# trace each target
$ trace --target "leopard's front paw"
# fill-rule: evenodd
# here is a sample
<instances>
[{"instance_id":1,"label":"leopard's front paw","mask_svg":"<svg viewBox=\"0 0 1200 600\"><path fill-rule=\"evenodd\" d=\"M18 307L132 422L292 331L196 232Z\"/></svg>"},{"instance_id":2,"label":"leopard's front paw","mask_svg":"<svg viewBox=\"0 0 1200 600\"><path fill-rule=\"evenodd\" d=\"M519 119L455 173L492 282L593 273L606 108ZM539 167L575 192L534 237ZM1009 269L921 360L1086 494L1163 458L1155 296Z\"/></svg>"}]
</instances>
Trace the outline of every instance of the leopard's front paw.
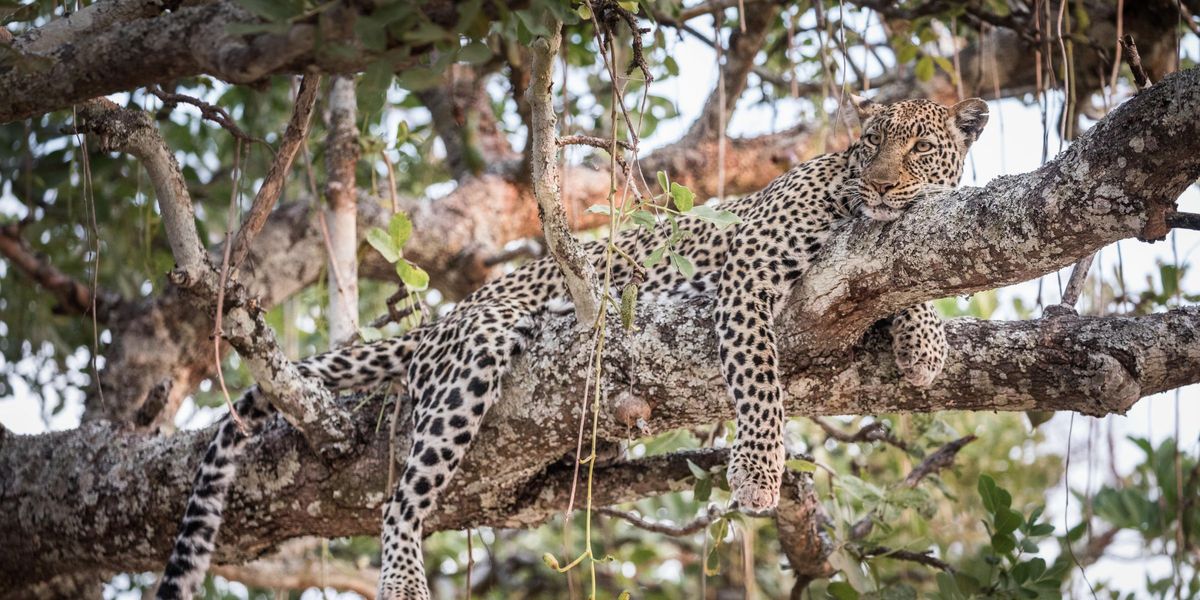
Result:
<instances>
[{"instance_id":1,"label":"leopard's front paw","mask_svg":"<svg viewBox=\"0 0 1200 600\"><path fill-rule=\"evenodd\" d=\"M781 450L777 458L768 453L738 451L735 447L733 458L730 463L727 475L734 501L743 512L754 513L761 513L775 508L779 501L779 494L783 464Z\"/></svg>"},{"instance_id":2,"label":"leopard's front paw","mask_svg":"<svg viewBox=\"0 0 1200 600\"><path fill-rule=\"evenodd\" d=\"M919 358L910 362L903 361L901 357L897 357L897 365L904 379L916 387L929 387L942 371L944 366L944 358L928 356Z\"/></svg>"}]
</instances>

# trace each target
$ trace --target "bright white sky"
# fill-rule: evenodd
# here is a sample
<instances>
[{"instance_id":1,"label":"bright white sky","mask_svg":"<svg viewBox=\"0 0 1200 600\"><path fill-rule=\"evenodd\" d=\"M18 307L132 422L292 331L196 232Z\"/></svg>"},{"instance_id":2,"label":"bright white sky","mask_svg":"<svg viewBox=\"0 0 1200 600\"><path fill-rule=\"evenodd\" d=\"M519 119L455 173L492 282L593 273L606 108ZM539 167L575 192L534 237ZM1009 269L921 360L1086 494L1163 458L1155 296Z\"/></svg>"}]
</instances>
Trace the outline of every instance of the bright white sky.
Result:
<instances>
[{"instance_id":1,"label":"bright white sky","mask_svg":"<svg viewBox=\"0 0 1200 600\"><path fill-rule=\"evenodd\" d=\"M1147 437L1157 442L1177 432L1184 448L1195 450L1200 433L1200 386L1193 386L1142 400L1127 415L1098 419L1075 416L1072 436L1066 435L1073 422L1069 414L1061 414L1045 426L1048 434L1043 450L1064 454L1069 443L1074 451L1070 479L1075 490L1091 484L1093 489L1106 481L1109 460L1115 460L1119 471L1126 473L1140 456L1138 449L1124 439L1128 435ZM1039 107L1013 99L991 103L991 120L981 139L973 147L962 186L982 186L998 175L1028 172L1040 165L1042 131ZM715 55L711 49L689 38L678 42L668 35L683 76L655 84L654 92L676 101L681 118L662 123L654 135L644 140L643 148L651 149L675 141L686 129L716 84ZM1179 264L1194 264L1200 244L1200 232L1180 231L1165 243L1146 244L1131 240L1120 243L1126 277L1133 290L1144 289L1147 276L1157 280L1158 263L1173 264L1177 250ZM1160 578L1170 572L1168 560L1154 556L1131 536L1111 547L1116 558L1102 560L1088 569L1089 580L1107 579L1125 591L1142 590L1147 575ZM799 103L780 102L774 111L765 106L740 107L730 124L731 135L751 135L782 129L795 123L801 112ZM17 382L12 396L0 400L0 422L14 432L32 434L47 430L38 402ZM1011 302L1020 297L1027 306L1034 306L1038 291L1037 280L1000 289L1000 308L994 318L1017 318ZM50 419L50 429L65 429L77 426L82 412L81 394L71 394L65 410ZM192 428L210 423L219 413L205 408L198 416L189 400L181 410L177 422ZM1060 285L1069 277L1069 268L1060 274L1041 278L1044 305L1058 302ZM1110 277L1119 263L1115 246L1102 250L1096 266ZM1050 494L1048 511L1062 530L1063 496L1061 488ZM1180 201L1181 209L1200 213L1200 196L1192 187ZM1200 291L1200 269L1193 269L1183 281L1184 290ZM1111 428L1119 442L1114 457L1110 457L1103 442ZM1194 37L1184 47L1193 58L1200 55ZM1050 158L1059 150L1058 136L1050 134ZM1049 114L1058 113L1062 97L1053 97ZM1089 432L1094 436L1096 451L1087 453ZM1071 521L1077 521L1077 506L1069 507ZM1081 597L1090 595L1082 586L1075 591ZM710 35L712 28L702 24L699 29Z\"/></svg>"}]
</instances>

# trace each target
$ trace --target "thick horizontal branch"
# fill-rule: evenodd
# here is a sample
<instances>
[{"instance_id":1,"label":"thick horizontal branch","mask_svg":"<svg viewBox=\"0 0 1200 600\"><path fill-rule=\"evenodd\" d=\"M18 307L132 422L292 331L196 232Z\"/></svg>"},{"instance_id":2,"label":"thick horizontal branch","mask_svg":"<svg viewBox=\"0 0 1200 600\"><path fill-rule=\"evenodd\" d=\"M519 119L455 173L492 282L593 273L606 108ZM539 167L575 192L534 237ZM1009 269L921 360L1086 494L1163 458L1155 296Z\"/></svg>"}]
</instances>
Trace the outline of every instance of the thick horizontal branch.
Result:
<instances>
[{"instance_id":1,"label":"thick horizontal branch","mask_svg":"<svg viewBox=\"0 0 1200 600\"><path fill-rule=\"evenodd\" d=\"M322 51L321 44L339 41L331 27L322 28L314 19L301 20L282 29L267 27L260 33L238 33L238 28L260 24L260 20L233 0L192 3L167 13L155 14L162 3L131 0L100 0L90 14L104 19L59 19L16 38L14 48L27 56L18 67L0 74L0 88L10 92L0 95L0 122L7 122L63 108L99 96L196 75L205 74L234 83L252 83L274 74L307 72L311 69L334 73L356 73L377 56L356 44L344 44L339 52ZM437 0L421 4L422 11L434 24L453 27L459 18L452 0ZM325 8L336 12L339 22L351 22L363 5L340 2Z\"/></svg>"},{"instance_id":2,"label":"thick horizontal branch","mask_svg":"<svg viewBox=\"0 0 1200 600\"><path fill-rule=\"evenodd\" d=\"M990 322L962 319L949 323L951 351L944 376L927 391L901 383L885 334L871 333L857 352L800 358L794 329L782 328L780 339L789 414L817 415L942 410L1077 410L1091 415L1125 411L1138 398L1200 380L1200 353L1196 353L1200 309L1184 309L1144 317L1063 317L1022 322ZM0 514L0 566L0 587L10 589L63 573L63 568L103 571L153 569L165 556L197 462L212 430L182 433L169 438L126 436L114 447L112 429L94 424L72 431L25 437L8 435L0 441L0 502L9 509ZM548 323L503 384L504 398L494 409L429 525L431 531L481 525L535 526L566 507L573 467L567 456L574 452L589 338L574 328L572 318L557 318ZM391 411L375 399L356 409L348 436L362 450L349 457L324 463L294 429L276 422L252 445L235 487L218 546L218 561L244 561L291 537L375 534L387 476L388 439L375 425L381 411ZM614 340L611 350L639 396L653 406L649 426L656 431L699 425L733 417L718 370L709 303L646 306L632 338ZM604 505L688 487L687 458L706 469L722 459L720 452L611 463L597 470L597 504ZM628 429L604 414L600 434L607 439L625 439ZM681 364L674 356L692 357Z\"/></svg>"},{"instance_id":3,"label":"thick horizontal branch","mask_svg":"<svg viewBox=\"0 0 1200 600\"><path fill-rule=\"evenodd\" d=\"M793 303L784 315L810 343L827 348L848 347L870 323L903 308L929 299L970 293L1025 281L1056 271L1118 240L1134 237L1145 240L1161 240L1171 229L1166 217L1175 211L1175 199L1200 176L1200 70L1193 69L1170 75L1117 108L1052 161L1032 173L997 178L983 188L963 188L939 198L919 201L895 222L884 224L856 220L843 235L834 236L797 288L804 302Z\"/></svg>"}]
</instances>

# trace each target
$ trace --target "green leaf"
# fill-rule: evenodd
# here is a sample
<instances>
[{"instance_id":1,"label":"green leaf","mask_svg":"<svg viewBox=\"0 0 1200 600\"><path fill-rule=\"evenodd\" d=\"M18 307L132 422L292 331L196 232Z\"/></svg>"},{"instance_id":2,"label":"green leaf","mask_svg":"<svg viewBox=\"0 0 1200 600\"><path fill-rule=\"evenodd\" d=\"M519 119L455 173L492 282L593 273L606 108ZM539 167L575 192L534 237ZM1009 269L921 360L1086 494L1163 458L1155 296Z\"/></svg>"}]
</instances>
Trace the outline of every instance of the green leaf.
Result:
<instances>
[{"instance_id":1,"label":"green leaf","mask_svg":"<svg viewBox=\"0 0 1200 600\"><path fill-rule=\"evenodd\" d=\"M396 142L395 142L397 146L401 145L407 142L410 136L410 129L406 120L402 120L397 127Z\"/></svg>"},{"instance_id":2,"label":"green leaf","mask_svg":"<svg viewBox=\"0 0 1200 600\"><path fill-rule=\"evenodd\" d=\"M639 10L639 3L635 0L619 0L618 3L621 8L632 13L637 14Z\"/></svg>"},{"instance_id":3,"label":"green leaf","mask_svg":"<svg viewBox=\"0 0 1200 600\"><path fill-rule=\"evenodd\" d=\"M992 546L994 551L999 554L1007 554L1013 551L1016 546L1016 539L1010 534L1002 534L996 533L991 538Z\"/></svg>"},{"instance_id":4,"label":"green leaf","mask_svg":"<svg viewBox=\"0 0 1200 600\"><path fill-rule=\"evenodd\" d=\"M998 509L995 519L995 524L997 532L1007 534L1016 531L1021 525L1023 521L1022 516L1017 512L1011 509L1002 507Z\"/></svg>"},{"instance_id":5,"label":"green leaf","mask_svg":"<svg viewBox=\"0 0 1200 600\"><path fill-rule=\"evenodd\" d=\"M653 230L657 221L653 213L645 210L636 210L631 215L632 220L637 224L649 230Z\"/></svg>"},{"instance_id":6,"label":"green leaf","mask_svg":"<svg viewBox=\"0 0 1200 600\"><path fill-rule=\"evenodd\" d=\"M410 68L402 71L396 78L397 83L402 87L411 91L422 91L434 87L440 83L442 75L440 71L422 68Z\"/></svg>"},{"instance_id":7,"label":"green leaf","mask_svg":"<svg viewBox=\"0 0 1200 600\"><path fill-rule=\"evenodd\" d=\"M741 219L733 212L726 210L717 210L707 205L694 206L690 214L702 220L714 223L719 229L723 229L731 225L742 223Z\"/></svg>"},{"instance_id":8,"label":"green leaf","mask_svg":"<svg viewBox=\"0 0 1200 600\"><path fill-rule=\"evenodd\" d=\"M397 261L396 269L397 273L400 278L411 291L422 291L428 288L429 280L429 274L422 269L406 260Z\"/></svg>"},{"instance_id":9,"label":"green leaf","mask_svg":"<svg viewBox=\"0 0 1200 600\"><path fill-rule=\"evenodd\" d=\"M466 45L459 52L459 60L476 65L483 64L492 58L493 54L491 48L484 43L476 41Z\"/></svg>"},{"instance_id":10,"label":"green leaf","mask_svg":"<svg viewBox=\"0 0 1200 600\"><path fill-rule=\"evenodd\" d=\"M675 182L671 182L670 187L670 192L676 208L679 212L686 213L693 209L695 195L690 189Z\"/></svg>"},{"instance_id":11,"label":"green leaf","mask_svg":"<svg viewBox=\"0 0 1200 600\"><path fill-rule=\"evenodd\" d=\"M1029 535L1039 537L1051 535L1055 529L1054 525L1047 523L1044 523L1033 526L1029 531Z\"/></svg>"},{"instance_id":12,"label":"green leaf","mask_svg":"<svg viewBox=\"0 0 1200 600\"><path fill-rule=\"evenodd\" d=\"M642 264L644 267L651 268L659 264L662 260L666 251L666 246L660 246L653 251L647 258L643 260Z\"/></svg>"},{"instance_id":13,"label":"green leaf","mask_svg":"<svg viewBox=\"0 0 1200 600\"><path fill-rule=\"evenodd\" d=\"M593 18L593 14L589 5L585 3L586 4L582 4L576 8L576 12L579 16L579 17L585 21L589 21Z\"/></svg>"},{"instance_id":14,"label":"green leaf","mask_svg":"<svg viewBox=\"0 0 1200 600\"><path fill-rule=\"evenodd\" d=\"M1008 508L1011 504L1011 495L1005 490L997 486L993 478L988 475L984 474L979 476L978 489L982 501L986 509L993 514L997 514L1000 508Z\"/></svg>"},{"instance_id":15,"label":"green leaf","mask_svg":"<svg viewBox=\"0 0 1200 600\"><path fill-rule=\"evenodd\" d=\"M786 467L794 471L808 473L816 472L817 465L811 461L800 459L792 459L785 462Z\"/></svg>"},{"instance_id":16,"label":"green leaf","mask_svg":"<svg viewBox=\"0 0 1200 600\"><path fill-rule=\"evenodd\" d=\"M929 81L932 77L934 73L934 63L930 57L927 55L921 57L917 62L914 68L914 72L919 81Z\"/></svg>"},{"instance_id":17,"label":"green leaf","mask_svg":"<svg viewBox=\"0 0 1200 600\"><path fill-rule=\"evenodd\" d=\"M932 59L939 68L953 78L957 76L952 62L948 59L942 56L933 56Z\"/></svg>"},{"instance_id":18,"label":"green leaf","mask_svg":"<svg viewBox=\"0 0 1200 600\"><path fill-rule=\"evenodd\" d=\"M411 29L403 35L404 40L415 45L431 44L440 41L452 39L451 33L431 22L426 21Z\"/></svg>"},{"instance_id":19,"label":"green leaf","mask_svg":"<svg viewBox=\"0 0 1200 600\"><path fill-rule=\"evenodd\" d=\"M586 212L591 213L609 215L611 214L611 208L606 204L595 204L587 208Z\"/></svg>"},{"instance_id":20,"label":"green leaf","mask_svg":"<svg viewBox=\"0 0 1200 600\"><path fill-rule=\"evenodd\" d=\"M686 279L690 279L694 276L695 268L689 259L681 255L671 251L670 258L672 264Z\"/></svg>"},{"instance_id":21,"label":"green leaf","mask_svg":"<svg viewBox=\"0 0 1200 600\"><path fill-rule=\"evenodd\" d=\"M402 248L410 238L413 228L411 221L406 213L400 212L393 215L389 222L389 233L395 248L398 250Z\"/></svg>"},{"instance_id":22,"label":"green leaf","mask_svg":"<svg viewBox=\"0 0 1200 600\"><path fill-rule=\"evenodd\" d=\"M663 193L670 193L670 189L669 180L665 172L661 170L657 172L657 178Z\"/></svg>"},{"instance_id":23,"label":"green leaf","mask_svg":"<svg viewBox=\"0 0 1200 600\"><path fill-rule=\"evenodd\" d=\"M392 237L386 232L378 227L374 227L367 232L367 240L371 246L377 250L388 262L393 263L397 261L400 257L400 253L399 249L395 247L392 241Z\"/></svg>"},{"instance_id":24,"label":"green leaf","mask_svg":"<svg viewBox=\"0 0 1200 600\"><path fill-rule=\"evenodd\" d=\"M690 460L687 460L687 465L692 474L698 481L708 479L710 478L710 473L697 465Z\"/></svg>"},{"instance_id":25,"label":"green leaf","mask_svg":"<svg viewBox=\"0 0 1200 600\"><path fill-rule=\"evenodd\" d=\"M829 584L826 590L829 595L836 600L858 600L861 596L848 582L838 581Z\"/></svg>"},{"instance_id":26,"label":"green leaf","mask_svg":"<svg viewBox=\"0 0 1200 600\"><path fill-rule=\"evenodd\" d=\"M707 502L711 497L713 486L713 481L710 477L697 481L693 491L694 495L694 499L698 502Z\"/></svg>"},{"instance_id":27,"label":"green leaf","mask_svg":"<svg viewBox=\"0 0 1200 600\"><path fill-rule=\"evenodd\" d=\"M392 82L394 75L390 62L386 60L377 60L368 65L359 83L357 97L360 114L376 114L380 113L385 103L388 89Z\"/></svg>"}]
</instances>

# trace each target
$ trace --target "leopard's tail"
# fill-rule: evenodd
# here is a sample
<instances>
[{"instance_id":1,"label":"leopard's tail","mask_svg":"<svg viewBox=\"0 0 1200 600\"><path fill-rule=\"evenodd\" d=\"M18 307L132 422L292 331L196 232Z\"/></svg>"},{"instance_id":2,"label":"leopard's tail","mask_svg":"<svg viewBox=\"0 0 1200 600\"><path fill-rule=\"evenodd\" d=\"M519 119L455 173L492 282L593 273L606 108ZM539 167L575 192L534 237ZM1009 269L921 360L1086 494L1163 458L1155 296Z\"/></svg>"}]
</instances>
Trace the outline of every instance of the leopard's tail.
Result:
<instances>
[{"instance_id":1,"label":"leopard's tail","mask_svg":"<svg viewBox=\"0 0 1200 600\"><path fill-rule=\"evenodd\" d=\"M274 411L256 385L234 403L234 408L248 429L244 433L229 415L223 418L201 462L193 483L192 491L156 596L160 600L190 599L203 581L209 565L230 485L235 477L238 463L249 437ZM420 341L421 330L414 330L403 336L382 340L366 345L343 348L312 357L297 364L298 372L307 377L316 377L332 390L351 389L395 380L403 377L413 353Z\"/></svg>"},{"instance_id":2,"label":"leopard's tail","mask_svg":"<svg viewBox=\"0 0 1200 600\"><path fill-rule=\"evenodd\" d=\"M238 461L250 436L239 428L228 414L219 424L218 433L209 445L195 477L191 495L157 593L158 599L189 599L202 582L207 571L214 546L214 540L221 524L228 489L236 474ZM255 386L249 390L234 404L234 408L250 430L256 429L274 410Z\"/></svg>"}]
</instances>

